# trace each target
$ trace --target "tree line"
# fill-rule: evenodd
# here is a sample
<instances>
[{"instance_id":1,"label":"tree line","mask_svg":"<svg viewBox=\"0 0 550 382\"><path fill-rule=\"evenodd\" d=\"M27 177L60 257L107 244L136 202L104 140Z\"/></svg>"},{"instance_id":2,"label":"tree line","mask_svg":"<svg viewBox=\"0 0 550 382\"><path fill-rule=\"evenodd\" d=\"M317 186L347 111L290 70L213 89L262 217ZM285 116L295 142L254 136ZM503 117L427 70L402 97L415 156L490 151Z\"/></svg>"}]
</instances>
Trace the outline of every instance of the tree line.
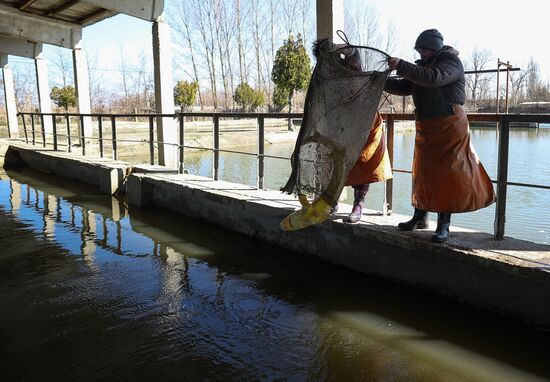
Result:
<instances>
[{"instance_id":1,"label":"tree line","mask_svg":"<svg viewBox=\"0 0 550 382\"><path fill-rule=\"evenodd\" d=\"M222 111L250 110L265 111L301 111L303 106L304 95L314 63L310 50L315 38L315 2L311 0L188 0L167 2L165 16L172 28L175 103L185 110ZM149 53L143 51L131 59L122 45L115 60L117 69L108 73L115 83L110 90L105 81L105 74L97 64L97 53L88 52L88 63L92 108L96 112L154 112L154 89L152 61ZM393 55L398 55L398 28L391 22L385 30L381 29L378 14L374 8L362 6L358 2L345 7L346 36L353 44L377 47ZM537 62L532 57L525 69L510 72L509 105L516 106L527 101L549 101L549 87L541 78ZM468 111L473 112L495 105L496 87L494 72L466 75ZM72 92L58 90L74 86L70 51L59 48L50 63L50 82L57 86L51 97L59 108L66 108L55 99ZM18 63L14 67L17 102L20 110L29 110L36 106L34 70L27 65L17 69ZM490 49L476 50L467 58L462 57L466 70L478 71L497 68ZM382 106L383 111L407 111L412 104L410 100L391 96ZM499 95L505 96L505 74L501 73Z\"/></svg>"}]
</instances>

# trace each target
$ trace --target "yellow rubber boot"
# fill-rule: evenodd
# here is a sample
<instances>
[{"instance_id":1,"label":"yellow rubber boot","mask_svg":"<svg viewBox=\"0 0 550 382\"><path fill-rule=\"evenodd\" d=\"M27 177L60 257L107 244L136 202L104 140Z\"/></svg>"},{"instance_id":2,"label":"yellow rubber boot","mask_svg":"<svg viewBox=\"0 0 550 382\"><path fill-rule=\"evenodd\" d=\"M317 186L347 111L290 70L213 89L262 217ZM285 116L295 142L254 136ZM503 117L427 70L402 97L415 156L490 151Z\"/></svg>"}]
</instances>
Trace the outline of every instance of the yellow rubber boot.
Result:
<instances>
[{"instance_id":1,"label":"yellow rubber boot","mask_svg":"<svg viewBox=\"0 0 550 382\"><path fill-rule=\"evenodd\" d=\"M281 229L284 231L294 231L302 229L312 225L318 224L324 221L329 217L332 206L321 197L320 197L311 204L306 200L306 203L301 196L300 201L304 208L294 212L285 218L280 224Z\"/></svg>"}]
</instances>

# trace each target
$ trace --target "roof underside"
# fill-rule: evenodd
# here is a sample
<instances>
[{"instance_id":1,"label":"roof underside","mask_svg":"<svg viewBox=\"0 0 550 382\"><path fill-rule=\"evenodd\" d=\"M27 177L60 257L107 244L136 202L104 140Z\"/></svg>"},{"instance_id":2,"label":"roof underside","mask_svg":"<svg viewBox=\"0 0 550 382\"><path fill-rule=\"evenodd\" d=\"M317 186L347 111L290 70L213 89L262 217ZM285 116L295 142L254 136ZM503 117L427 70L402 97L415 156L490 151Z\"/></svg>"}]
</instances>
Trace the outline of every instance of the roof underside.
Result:
<instances>
[{"instance_id":1,"label":"roof underside","mask_svg":"<svg viewBox=\"0 0 550 382\"><path fill-rule=\"evenodd\" d=\"M39 16L50 19L53 21L59 21L66 22L84 27L95 23L109 17L115 15L119 12L81 1L69 0L0 0L0 4L9 7L16 9L27 14Z\"/></svg>"}]
</instances>

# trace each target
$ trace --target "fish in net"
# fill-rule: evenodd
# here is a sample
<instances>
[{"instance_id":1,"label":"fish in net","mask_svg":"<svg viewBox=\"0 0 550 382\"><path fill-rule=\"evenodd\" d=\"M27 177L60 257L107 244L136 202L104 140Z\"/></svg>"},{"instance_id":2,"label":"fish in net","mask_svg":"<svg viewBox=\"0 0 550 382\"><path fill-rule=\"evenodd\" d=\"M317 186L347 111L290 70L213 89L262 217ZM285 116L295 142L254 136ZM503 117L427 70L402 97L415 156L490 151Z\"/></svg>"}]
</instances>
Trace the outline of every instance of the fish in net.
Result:
<instances>
[{"instance_id":1,"label":"fish in net","mask_svg":"<svg viewBox=\"0 0 550 382\"><path fill-rule=\"evenodd\" d=\"M375 48L348 44L335 44L327 39L317 41L314 45L313 53L317 60L306 95L303 118L291 160L292 171L287 183L280 190L286 193L298 195L303 208L288 216L281 224L281 228L286 231L301 229L321 222L329 216L331 207L336 205L345 183L347 176L356 162L366 142L379 105L386 80L391 70L387 65L388 54ZM308 196L313 197L313 203L308 202Z\"/></svg>"}]
</instances>

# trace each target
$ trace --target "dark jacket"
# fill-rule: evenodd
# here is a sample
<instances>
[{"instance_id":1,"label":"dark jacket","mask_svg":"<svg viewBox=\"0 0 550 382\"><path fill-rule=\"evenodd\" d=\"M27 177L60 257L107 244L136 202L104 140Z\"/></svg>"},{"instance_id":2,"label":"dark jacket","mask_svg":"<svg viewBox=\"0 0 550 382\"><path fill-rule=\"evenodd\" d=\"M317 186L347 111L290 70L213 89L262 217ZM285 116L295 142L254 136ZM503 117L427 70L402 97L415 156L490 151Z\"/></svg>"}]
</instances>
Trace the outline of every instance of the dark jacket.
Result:
<instances>
[{"instance_id":1,"label":"dark jacket","mask_svg":"<svg viewBox=\"0 0 550 382\"><path fill-rule=\"evenodd\" d=\"M416 109L415 116L418 121L453 114L452 104L464 105L465 99L465 83L464 68L456 50L450 46L445 46L426 63L419 59L415 64L400 60L397 68L397 75L402 78L388 78L385 87L385 91L397 95L412 95Z\"/></svg>"}]
</instances>

